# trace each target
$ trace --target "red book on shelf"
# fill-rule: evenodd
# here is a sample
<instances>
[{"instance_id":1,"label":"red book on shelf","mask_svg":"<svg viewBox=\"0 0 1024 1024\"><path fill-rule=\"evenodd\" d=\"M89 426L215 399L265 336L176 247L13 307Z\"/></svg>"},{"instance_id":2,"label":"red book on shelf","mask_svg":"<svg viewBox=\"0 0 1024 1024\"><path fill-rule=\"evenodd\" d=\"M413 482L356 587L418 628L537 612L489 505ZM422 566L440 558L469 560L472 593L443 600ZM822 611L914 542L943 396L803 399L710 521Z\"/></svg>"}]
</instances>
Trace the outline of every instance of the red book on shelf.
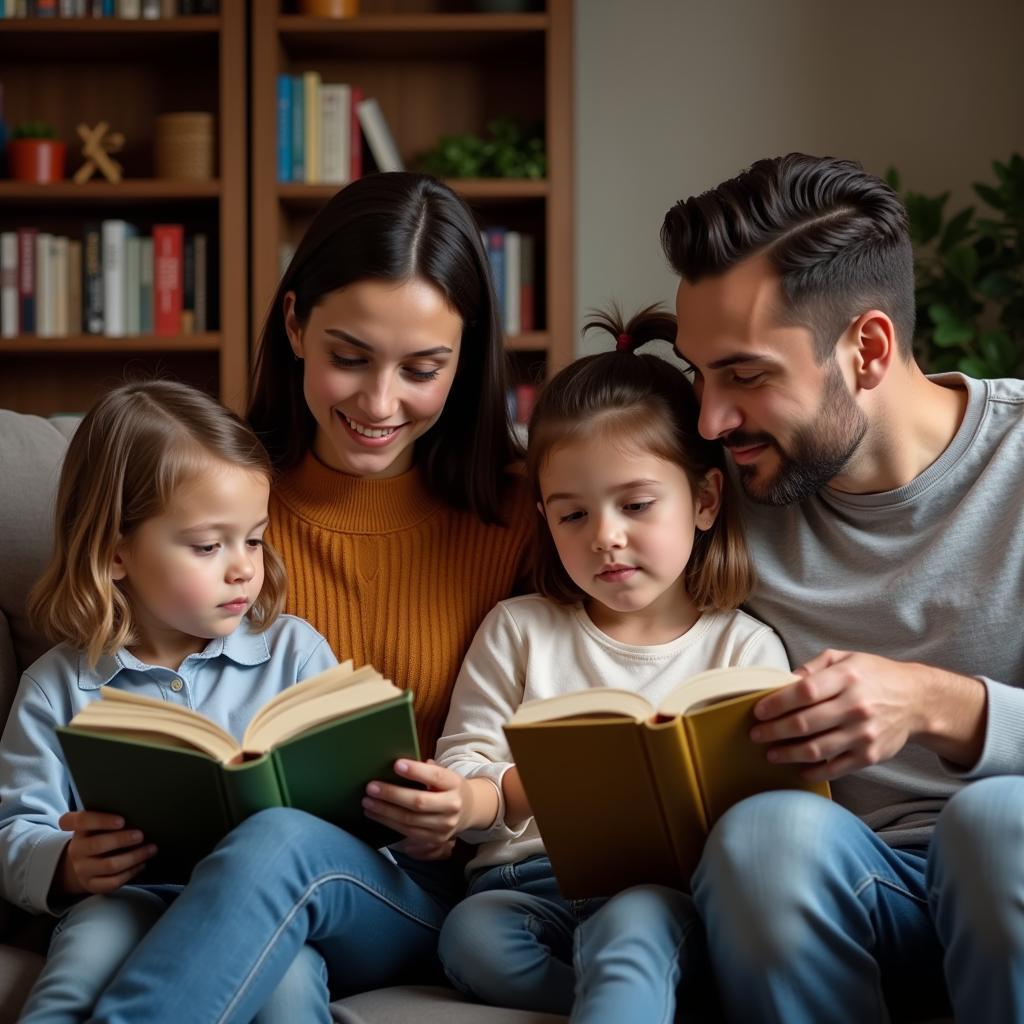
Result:
<instances>
[{"instance_id":1,"label":"red book on shelf","mask_svg":"<svg viewBox=\"0 0 1024 1024\"><path fill-rule=\"evenodd\" d=\"M183 264L184 230L181 224L158 224L153 226L153 249L154 271L153 278L154 300L154 334L163 337L177 337L181 332L181 316L183 305Z\"/></svg>"},{"instance_id":2,"label":"red book on shelf","mask_svg":"<svg viewBox=\"0 0 1024 1024\"><path fill-rule=\"evenodd\" d=\"M360 87L353 85L350 91L350 116L349 120L350 132L350 170L349 181L354 181L362 176L362 136L360 123L357 111L358 104L364 99L364 93Z\"/></svg>"}]
</instances>

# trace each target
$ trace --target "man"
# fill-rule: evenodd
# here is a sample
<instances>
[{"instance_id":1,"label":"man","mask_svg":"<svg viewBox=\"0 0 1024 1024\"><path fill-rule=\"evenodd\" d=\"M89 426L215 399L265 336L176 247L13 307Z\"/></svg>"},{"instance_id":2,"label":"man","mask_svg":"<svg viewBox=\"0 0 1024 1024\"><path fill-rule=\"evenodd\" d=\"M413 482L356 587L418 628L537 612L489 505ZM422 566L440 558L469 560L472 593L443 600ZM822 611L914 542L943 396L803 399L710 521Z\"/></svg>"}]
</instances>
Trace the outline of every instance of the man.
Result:
<instances>
[{"instance_id":1,"label":"man","mask_svg":"<svg viewBox=\"0 0 1024 1024\"><path fill-rule=\"evenodd\" d=\"M670 209L661 228L664 249L679 275L677 351L693 368L702 402L700 433L725 443L746 498L743 511L761 580L749 607L780 633L802 680L759 702L753 736L771 761L805 763L808 778L831 780L834 804L798 791L765 794L738 804L716 825L693 883L724 1003L731 1019L818 1023L888 1021L890 1008L924 1013L947 991L958 1021L1024 1021L1024 770L1024 638L1019 620L1024 577L1024 382L924 376L913 357L914 296L912 254L905 211L893 191L852 162L795 155L759 162L740 176Z\"/></svg>"}]
</instances>

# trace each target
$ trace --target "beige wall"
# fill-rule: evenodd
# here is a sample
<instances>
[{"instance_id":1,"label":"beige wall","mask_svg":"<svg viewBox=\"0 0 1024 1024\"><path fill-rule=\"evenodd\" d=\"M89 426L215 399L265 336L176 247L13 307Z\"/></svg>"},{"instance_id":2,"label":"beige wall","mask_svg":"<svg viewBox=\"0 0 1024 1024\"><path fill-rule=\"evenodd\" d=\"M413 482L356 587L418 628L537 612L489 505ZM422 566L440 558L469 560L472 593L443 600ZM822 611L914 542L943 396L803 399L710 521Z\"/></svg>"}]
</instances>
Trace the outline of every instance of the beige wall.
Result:
<instances>
[{"instance_id":1,"label":"beige wall","mask_svg":"<svg viewBox=\"0 0 1024 1024\"><path fill-rule=\"evenodd\" d=\"M759 158L795 150L857 158L875 174L897 165L907 186L925 193L953 189L951 203L968 201L971 181L990 179L989 162L1024 148L1024 2L1018 0L629 0L576 0L577 306L581 321L587 309L616 298L627 311L653 301L673 299L675 283L659 248L658 233L664 213L674 201L713 186Z\"/></svg>"}]
</instances>

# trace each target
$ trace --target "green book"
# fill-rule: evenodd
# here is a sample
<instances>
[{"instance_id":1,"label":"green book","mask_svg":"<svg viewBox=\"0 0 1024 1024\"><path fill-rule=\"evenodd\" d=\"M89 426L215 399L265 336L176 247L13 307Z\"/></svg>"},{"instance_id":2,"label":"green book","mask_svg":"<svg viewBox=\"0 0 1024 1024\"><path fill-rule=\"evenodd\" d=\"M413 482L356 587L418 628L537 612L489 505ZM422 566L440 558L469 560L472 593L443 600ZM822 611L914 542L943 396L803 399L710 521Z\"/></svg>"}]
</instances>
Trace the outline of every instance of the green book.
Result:
<instances>
[{"instance_id":1,"label":"green book","mask_svg":"<svg viewBox=\"0 0 1024 1024\"><path fill-rule=\"evenodd\" d=\"M322 818L379 847L402 837L365 817L361 805L366 783L374 779L406 784L391 768L399 757L419 759L411 692L401 690L369 666L354 671L348 662L283 691L257 712L240 743L210 720L187 708L107 687L57 733L84 809L116 813L159 849L137 881L152 883L186 882L193 867L234 827L255 811L278 806L296 807Z\"/></svg>"}]
</instances>

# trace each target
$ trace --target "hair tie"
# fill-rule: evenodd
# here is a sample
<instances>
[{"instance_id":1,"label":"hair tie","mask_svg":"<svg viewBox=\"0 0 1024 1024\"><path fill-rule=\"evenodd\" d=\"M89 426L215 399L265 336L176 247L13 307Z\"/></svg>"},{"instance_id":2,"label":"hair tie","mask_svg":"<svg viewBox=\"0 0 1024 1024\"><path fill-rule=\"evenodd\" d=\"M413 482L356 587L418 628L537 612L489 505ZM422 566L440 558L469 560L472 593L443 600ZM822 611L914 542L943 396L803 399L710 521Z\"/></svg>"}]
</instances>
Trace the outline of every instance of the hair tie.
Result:
<instances>
[{"instance_id":1,"label":"hair tie","mask_svg":"<svg viewBox=\"0 0 1024 1024\"><path fill-rule=\"evenodd\" d=\"M616 351L632 351L633 345L633 339L627 332L622 332L618 334L616 344Z\"/></svg>"}]
</instances>

